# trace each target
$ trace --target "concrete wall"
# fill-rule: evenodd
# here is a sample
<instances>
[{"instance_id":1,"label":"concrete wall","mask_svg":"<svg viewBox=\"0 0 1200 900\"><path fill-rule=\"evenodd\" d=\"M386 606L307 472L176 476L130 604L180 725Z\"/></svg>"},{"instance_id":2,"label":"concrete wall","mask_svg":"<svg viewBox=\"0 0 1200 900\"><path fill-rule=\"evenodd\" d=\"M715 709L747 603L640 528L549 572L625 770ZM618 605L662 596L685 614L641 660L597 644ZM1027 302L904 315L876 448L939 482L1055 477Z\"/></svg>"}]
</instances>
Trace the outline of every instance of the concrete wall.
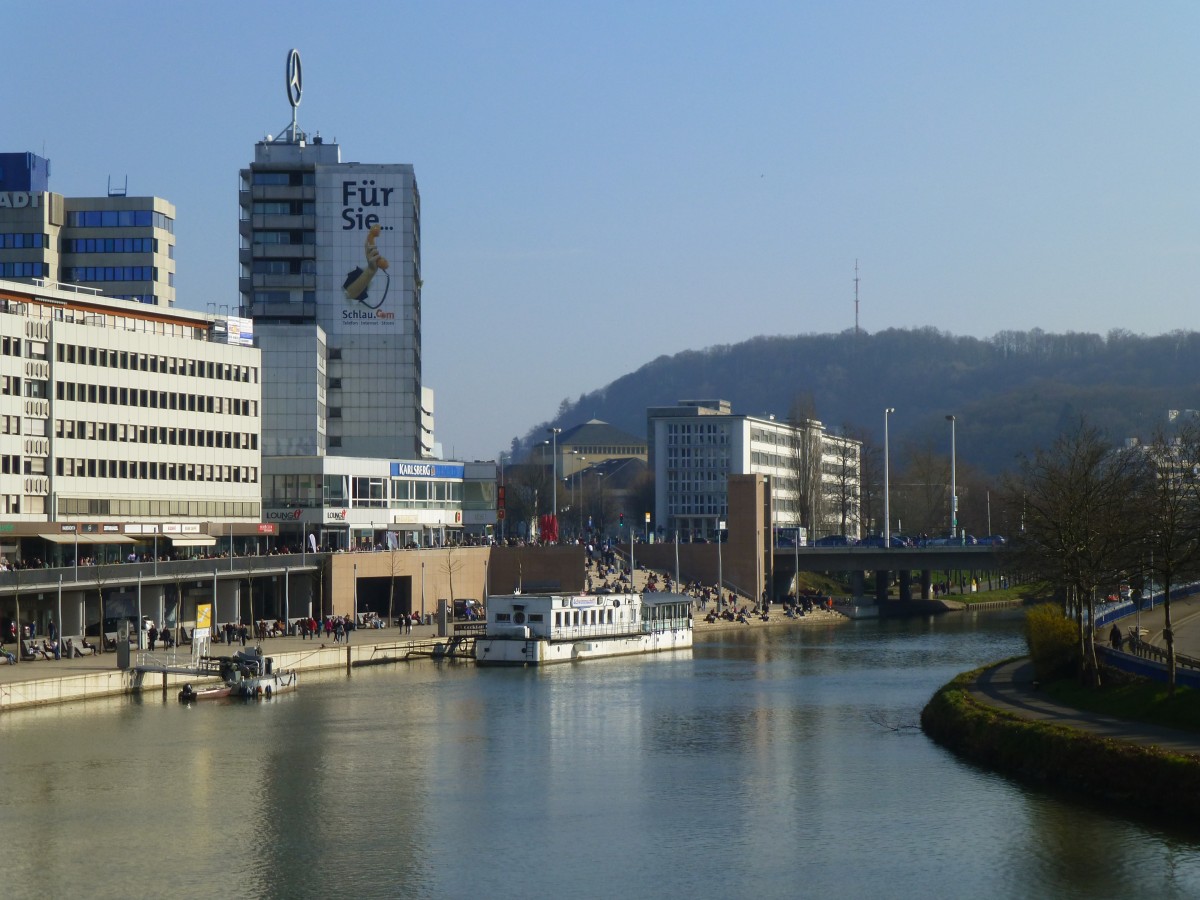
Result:
<instances>
[{"instance_id":1,"label":"concrete wall","mask_svg":"<svg viewBox=\"0 0 1200 900\"><path fill-rule=\"evenodd\" d=\"M543 591L579 592L585 589L585 550L579 546L537 547L491 547L489 579L490 593L505 594L521 589L528 593Z\"/></svg>"}]
</instances>

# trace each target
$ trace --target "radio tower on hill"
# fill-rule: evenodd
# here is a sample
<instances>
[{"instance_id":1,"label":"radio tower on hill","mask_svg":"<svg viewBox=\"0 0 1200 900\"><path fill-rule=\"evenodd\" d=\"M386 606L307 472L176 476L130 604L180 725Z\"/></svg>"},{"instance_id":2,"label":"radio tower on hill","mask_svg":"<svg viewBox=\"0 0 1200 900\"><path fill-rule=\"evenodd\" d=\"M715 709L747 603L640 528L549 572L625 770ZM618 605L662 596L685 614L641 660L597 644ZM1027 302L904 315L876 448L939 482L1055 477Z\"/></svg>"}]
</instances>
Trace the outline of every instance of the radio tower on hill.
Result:
<instances>
[{"instance_id":1,"label":"radio tower on hill","mask_svg":"<svg viewBox=\"0 0 1200 900\"><path fill-rule=\"evenodd\" d=\"M855 265L854 290L855 322L855 332L856 338L859 334L859 281L860 283L858 261L856 258Z\"/></svg>"}]
</instances>

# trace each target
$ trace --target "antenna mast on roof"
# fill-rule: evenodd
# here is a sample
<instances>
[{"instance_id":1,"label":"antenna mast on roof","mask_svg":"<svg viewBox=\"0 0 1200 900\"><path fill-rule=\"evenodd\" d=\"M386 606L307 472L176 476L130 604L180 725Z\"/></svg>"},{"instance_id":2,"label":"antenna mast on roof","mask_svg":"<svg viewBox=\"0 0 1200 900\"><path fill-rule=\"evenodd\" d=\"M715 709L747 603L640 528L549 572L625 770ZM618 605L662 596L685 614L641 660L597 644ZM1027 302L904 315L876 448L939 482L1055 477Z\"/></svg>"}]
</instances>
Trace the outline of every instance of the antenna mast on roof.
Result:
<instances>
[{"instance_id":1,"label":"antenna mast on roof","mask_svg":"<svg viewBox=\"0 0 1200 900\"><path fill-rule=\"evenodd\" d=\"M855 273L854 282L855 294L854 298L855 310L855 336L859 334L859 272L858 261L856 257L855 266Z\"/></svg>"}]
</instances>

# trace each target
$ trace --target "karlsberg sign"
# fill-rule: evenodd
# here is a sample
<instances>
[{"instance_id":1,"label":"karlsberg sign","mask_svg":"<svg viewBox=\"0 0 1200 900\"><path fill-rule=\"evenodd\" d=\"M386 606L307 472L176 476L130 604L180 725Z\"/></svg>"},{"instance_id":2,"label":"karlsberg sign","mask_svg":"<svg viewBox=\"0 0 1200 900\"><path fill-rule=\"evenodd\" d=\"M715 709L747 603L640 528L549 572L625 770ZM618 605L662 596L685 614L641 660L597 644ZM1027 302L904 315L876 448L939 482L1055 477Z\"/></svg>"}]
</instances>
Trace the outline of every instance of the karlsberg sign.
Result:
<instances>
[{"instance_id":1,"label":"karlsberg sign","mask_svg":"<svg viewBox=\"0 0 1200 900\"><path fill-rule=\"evenodd\" d=\"M392 477L458 478L464 478L465 466L461 464L451 465L444 465L429 463L403 462L392 462L390 466L390 473Z\"/></svg>"}]
</instances>

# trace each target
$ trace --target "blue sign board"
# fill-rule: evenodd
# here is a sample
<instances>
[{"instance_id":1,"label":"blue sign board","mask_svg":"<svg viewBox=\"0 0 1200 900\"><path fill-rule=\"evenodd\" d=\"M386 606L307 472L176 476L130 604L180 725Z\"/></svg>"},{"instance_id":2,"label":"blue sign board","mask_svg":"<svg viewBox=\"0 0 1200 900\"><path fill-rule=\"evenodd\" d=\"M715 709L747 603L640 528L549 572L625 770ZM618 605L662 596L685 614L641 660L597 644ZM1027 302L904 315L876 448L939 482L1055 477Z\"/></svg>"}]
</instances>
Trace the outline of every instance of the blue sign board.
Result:
<instances>
[{"instance_id":1,"label":"blue sign board","mask_svg":"<svg viewBox=\"0 0 1200 900\"><path fill-rule=\"evenodd\" d=\"M392 477L463 479L466 467L462 464L442 464L418 462L391 462L390 467L390 473Z\"/></svg>"}]
</instances>

